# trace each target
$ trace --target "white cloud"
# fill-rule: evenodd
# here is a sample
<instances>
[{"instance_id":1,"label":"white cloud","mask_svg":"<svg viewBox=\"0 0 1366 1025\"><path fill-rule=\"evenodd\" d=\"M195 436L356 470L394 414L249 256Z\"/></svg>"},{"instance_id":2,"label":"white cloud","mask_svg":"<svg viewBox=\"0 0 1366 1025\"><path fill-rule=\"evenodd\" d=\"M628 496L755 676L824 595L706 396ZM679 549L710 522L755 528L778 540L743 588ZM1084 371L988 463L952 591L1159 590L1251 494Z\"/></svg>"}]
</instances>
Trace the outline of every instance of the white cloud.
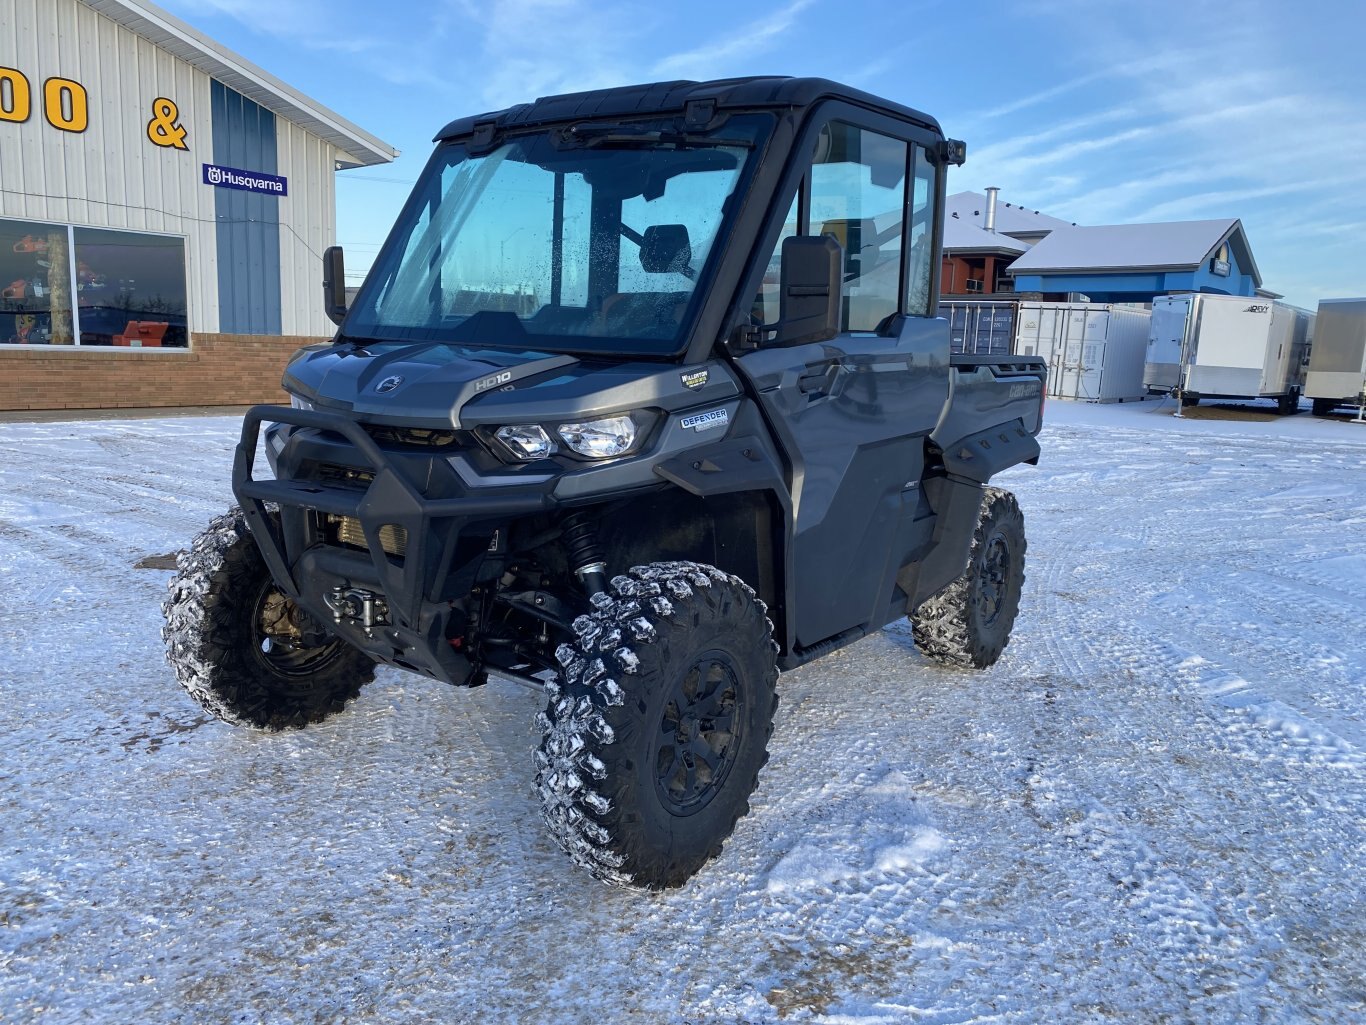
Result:
<instances>
[{"instance_id":1,"label":"white cloud","mask_svg":"<svg viewBox=\"0 0 1366 1025\"><path fill-rule=\"evenodd\" d=\"M1366 264L1366 231L1342 227L1366 224L1366 115L1342 75L1329 75L1306 59L1274 27L1277 19L1252 0L1245 16L1230 24L1215 8L1193 4L1177 31L1160 10L1131 9L1123 19L1080 16L1069 5L1037 4L1029 16L1056 21L1058 51L1070 65L1057 80L976 115L980 131L997 133L988 145L970 150L965 185L1001 185L1004 197L1083 224L1239 216L1250 233L1267 286L1305 300L1334 291L1363 292L1360 267ZM1319 284L1311 286L1310 266L1319 266ZM1151 54L1115 62L1113 54Z\"/></svg>"},{"instance_id":2,"label":"white cloud","mask_svg":"<svg viewBox=\"0 0 1366 1025\"><path fill-rule=\"evenodd\" d=\"M731 28L693 49L667 56L655 63L652 70L655 76L665 79L678 77L704 79L734 74L738 59L748 59L766 50L795 24L798 15L812 4L815 0L796 0L771 14L741 26Z\"/></svg>"}]
</instances>

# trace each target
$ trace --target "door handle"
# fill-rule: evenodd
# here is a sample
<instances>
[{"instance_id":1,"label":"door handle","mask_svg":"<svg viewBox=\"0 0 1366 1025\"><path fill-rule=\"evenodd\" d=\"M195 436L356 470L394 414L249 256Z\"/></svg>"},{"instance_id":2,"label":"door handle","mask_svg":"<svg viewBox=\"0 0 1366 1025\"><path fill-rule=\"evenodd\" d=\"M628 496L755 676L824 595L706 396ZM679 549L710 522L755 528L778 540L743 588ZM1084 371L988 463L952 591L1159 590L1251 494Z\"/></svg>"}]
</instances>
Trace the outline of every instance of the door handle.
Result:
<instances>
[{"instance_id":1,"label":"door handle","mask_svg":"<svg viewBox=\"0 0 1366 1025\"><path fill-rule=\"evenodd\" d=\"M810 368L799 377L798 382L800 391L813 399L830 393L841 368L838 363L829 363L818 367Z\"/></svg>"}]
</instances>

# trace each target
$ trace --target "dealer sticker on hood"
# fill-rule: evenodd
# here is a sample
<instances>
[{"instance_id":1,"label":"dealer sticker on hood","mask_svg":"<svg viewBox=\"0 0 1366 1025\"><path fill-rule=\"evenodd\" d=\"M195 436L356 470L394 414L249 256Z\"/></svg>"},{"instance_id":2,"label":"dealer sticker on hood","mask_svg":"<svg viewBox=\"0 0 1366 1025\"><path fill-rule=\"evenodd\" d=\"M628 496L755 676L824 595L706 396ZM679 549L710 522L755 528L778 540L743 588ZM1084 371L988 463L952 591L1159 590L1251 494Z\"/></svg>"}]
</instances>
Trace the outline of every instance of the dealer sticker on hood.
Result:
<instances>
[{"instance_id":1,"label":"dealer sticker on hood","mask_svg":"<svg viewBox=\"0 0 1366 1025\"><path fill-rule=\"evenodd\" d=\"M728 414L726 409L722 408L682 418L680 424L683 429L693 429L699 432L717 427L725 426L728 422Z\"/></svg>"}]
</instances>

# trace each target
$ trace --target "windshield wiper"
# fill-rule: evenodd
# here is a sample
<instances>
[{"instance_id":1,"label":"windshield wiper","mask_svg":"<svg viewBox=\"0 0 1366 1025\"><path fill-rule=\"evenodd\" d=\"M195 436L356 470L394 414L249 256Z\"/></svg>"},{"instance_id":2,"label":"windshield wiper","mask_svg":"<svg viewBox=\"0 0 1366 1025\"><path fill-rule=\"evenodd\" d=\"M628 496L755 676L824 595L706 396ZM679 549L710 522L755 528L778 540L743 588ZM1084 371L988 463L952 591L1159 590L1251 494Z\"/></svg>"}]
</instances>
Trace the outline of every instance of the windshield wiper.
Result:
<instances>
[{"instance_id":1,"label":"windshield wiper","mask_svg":"<svg viewBox=\"0 0 1366 1025\"><path fill-rule=\"evenodd\" d=\"M729 148L753 149L754 144L751 140L740 138L723 138L706 134L646 128L623 123L584 122L570 126L561 136L562 142L592 148L606 146L658 146Z\"/></svg>"}]
</instances>

